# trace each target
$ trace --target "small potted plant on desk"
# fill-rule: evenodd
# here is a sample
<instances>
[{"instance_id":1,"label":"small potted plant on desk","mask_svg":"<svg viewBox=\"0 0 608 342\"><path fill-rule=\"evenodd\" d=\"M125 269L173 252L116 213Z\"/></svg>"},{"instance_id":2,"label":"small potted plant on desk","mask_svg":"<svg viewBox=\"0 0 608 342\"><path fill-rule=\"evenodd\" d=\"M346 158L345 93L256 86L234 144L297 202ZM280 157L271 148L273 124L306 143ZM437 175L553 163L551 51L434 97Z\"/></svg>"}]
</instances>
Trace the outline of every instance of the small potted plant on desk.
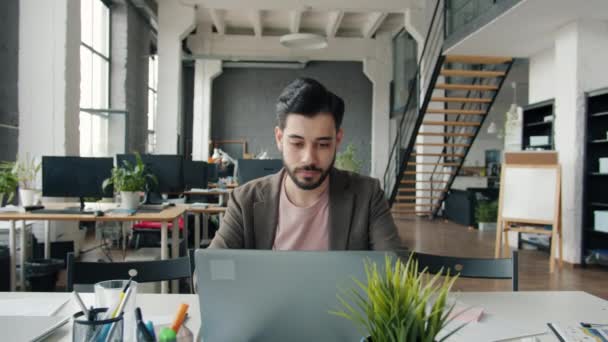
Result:
<instances>
[{"instance_id":1,"label":"small potted plant on desk","mask_svg":"<svg viewBox=\"0 0 608 342\"><path fill-rule=\"evenodd\" d=\"M34 205L36 201L36 195L37 191L35 188L37 175L41 168L41 163L36 161L36 159L26 155L25 159L17 160L14 165L13 172L17 178L19 183L19 195L22 207L25 207Z\"/></svg>"},{"instance_id":2,"label":"small potted plant on desk","mask_svg":"<svg viewBox=\"0 0 608 342\"><path fill-rule=\"evenodd\" d=\"M13 171L14 167L14 163L9 162L5 162L0 165L0 207L3 207L11 202L17 189L19 182L18 178Z\"/></svg>"},{"instance_id":3,"label":"small potted plant on desk","mask_svg":"<svg viewBox=\"0 0 608 342\"><path fill-rule=\"evenodd\" d=\"M487 231L496 230L497 219L498 213L498 205L497 201L480 201L475 209L475 216L478 223L478 229L481 231Z\"/></svg>"},{"instance_id":4,"label":"small potted plant on desk","mask_svg":"<svg viewBox=\"0 0 608 342\"><path fill-rule=\"evenodd\" d=\"M395 262L387 255L384 269L375 263L365 261L365 268L367 279L367 284L355 279L356 286L350 289L341 291L337 298L343 307L341 311L329 312L354 322L359 330L364 335L360 342L401 342L405 341L420 342L443 341L462 328L464 324L448 332L442 331L451 320L450 315L454 306L447 303L450 290L457 277L447 275L440 281L440 273L430 278L425 271L419 272L417 262L411 258L405 264L399 259ZM442 336L439 341L438 337L440 331Z\"/></svg>"},{"instance_id":5,"label":"small potted plant on desk","mask_svg":"<svg viewBox=\"0 0 608 342\"><path fill-rule=\"evenodd\" d=\"M145 202L145 198L140 202L140 193L148 190L148 186L151 182L155 184L157 183L156 177L152 174L148 173L140 155L136 153L136 162L133 166L127 161L123 159L123 166L113 167L111 177L105 180L102 185L104 190L112 184L114 187L114 191L120 193L120 208L131 210L136 210L141 204Z\"/></svg>"}]
</instances>

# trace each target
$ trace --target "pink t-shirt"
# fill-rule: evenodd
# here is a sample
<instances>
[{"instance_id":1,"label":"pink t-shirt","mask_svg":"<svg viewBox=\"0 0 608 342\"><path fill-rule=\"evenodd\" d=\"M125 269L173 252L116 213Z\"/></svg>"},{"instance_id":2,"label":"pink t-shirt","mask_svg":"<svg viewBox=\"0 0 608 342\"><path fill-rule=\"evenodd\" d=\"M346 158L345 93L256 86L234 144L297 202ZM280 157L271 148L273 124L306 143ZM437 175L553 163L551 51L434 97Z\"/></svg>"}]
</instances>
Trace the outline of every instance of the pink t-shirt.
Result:
<instances>
[{"instance_id":1,"label":"pink t-shirt","mask_svg":"<svg viewBox=\"0 0 608 342\"><path fill-rule=\"evenodd\" d=\"M329 187L323 192L317 202L308 207L299 207L293 204L288 198L285 189L285 182L283 181L281 187L277 232L275 238L273 248L275 250L329 250Z\"/></svg>"}]
</instances>

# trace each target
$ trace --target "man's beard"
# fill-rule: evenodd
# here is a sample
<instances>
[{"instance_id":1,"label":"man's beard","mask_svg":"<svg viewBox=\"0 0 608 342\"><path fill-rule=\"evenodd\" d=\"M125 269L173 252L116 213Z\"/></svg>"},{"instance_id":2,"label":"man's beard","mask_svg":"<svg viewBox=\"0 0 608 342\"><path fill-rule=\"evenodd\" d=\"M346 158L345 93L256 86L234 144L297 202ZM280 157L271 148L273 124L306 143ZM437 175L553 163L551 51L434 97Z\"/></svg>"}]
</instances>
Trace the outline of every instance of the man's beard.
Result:
<instances>
[{"instance_id":1,"label":"man's beard","mask_svg":"<svg viewBox=\"0 0 608 342\"><path fill-rule=\"evenodd\" d=\"M302 167L298 167L293 170L287 165L284 163L285 168L289 176L296 186L302 190L313 190L319 187L325 180L328 176L335 162L335 153L331 163L326 170L319 168L314 165L309 165ZM296 175L297 171L317 171L321 173L321 175L318 181L313 183L303 182L298 179Z\"/></svg>"}]
</instances>

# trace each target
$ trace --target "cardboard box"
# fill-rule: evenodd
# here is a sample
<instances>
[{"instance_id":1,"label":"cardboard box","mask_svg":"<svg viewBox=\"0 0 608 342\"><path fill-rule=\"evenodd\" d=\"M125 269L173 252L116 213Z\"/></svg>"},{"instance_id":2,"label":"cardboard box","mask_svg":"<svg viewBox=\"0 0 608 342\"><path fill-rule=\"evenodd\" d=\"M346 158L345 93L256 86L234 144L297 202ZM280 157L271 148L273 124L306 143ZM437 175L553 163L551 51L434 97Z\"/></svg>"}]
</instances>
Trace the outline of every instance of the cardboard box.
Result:
<instances>
[{"instance_id":1,"label":"cardboard box","mask_svg":"<svg viewBox=\"0 0 608 342\"><path fill-rule=\"evenodd\" d=\"M597 210L595 211L594 212L594 230L603 232L608 233L608 211L604 210Z\"/></svg>"}]
</instances>

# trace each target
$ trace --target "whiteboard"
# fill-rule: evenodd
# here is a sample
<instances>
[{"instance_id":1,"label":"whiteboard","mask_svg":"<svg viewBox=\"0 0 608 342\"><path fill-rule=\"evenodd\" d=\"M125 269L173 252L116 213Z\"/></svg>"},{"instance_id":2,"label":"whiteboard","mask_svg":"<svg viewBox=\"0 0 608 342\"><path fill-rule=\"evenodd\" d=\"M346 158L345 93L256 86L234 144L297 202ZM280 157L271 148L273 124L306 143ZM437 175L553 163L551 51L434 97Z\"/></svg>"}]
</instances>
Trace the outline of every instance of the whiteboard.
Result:
<instances>
[{"instance_id":1,"label":"whiteboard","mask_svg":"<svg viewBox=\"0 0 608 342\"><path fill-rule=\"evenodd\" d=\"M550 167L510 167L506 165L503 170L502 199L502 210L501 214L502 218L540 220L553 221L557 209L556 196L558 177L558 168L554 166Z\"/></svg>"}]
</instances>

